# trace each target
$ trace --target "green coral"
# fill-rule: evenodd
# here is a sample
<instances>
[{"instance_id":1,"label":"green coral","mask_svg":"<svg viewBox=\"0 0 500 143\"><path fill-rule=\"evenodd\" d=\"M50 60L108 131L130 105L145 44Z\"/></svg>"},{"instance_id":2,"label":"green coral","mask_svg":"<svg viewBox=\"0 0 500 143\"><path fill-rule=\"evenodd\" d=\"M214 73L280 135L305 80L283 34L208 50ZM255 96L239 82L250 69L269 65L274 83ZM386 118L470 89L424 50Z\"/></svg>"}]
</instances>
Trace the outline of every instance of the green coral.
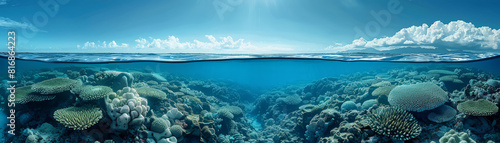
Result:
<instances>
[{"instance_id":1,"label":"green coral","mask_svg":"<svg viewBox=\"0 0 500 143\"><path fill-rule=\"evenodd\" d=\"M444 136L439 139L439 142L442 143L477 143L473 140L472 140L466 132L456 132L455 130L451 129L450 130L450 131L446 133L445 134Z\"/></svg>"},{"instance_id":2,"label":"green coral","mask_svg":"<svg viewBox=\"0 0 500 143\"><path fill-rule=\"evenodd\" d=\"M53 95L40 95L36 93L34 93L31 86L26 86L22 87L16 88L15 97L15 103L24 104L31 102L42 101L55 99L54 98L57 96Z\"/></svg>"},{"instance_id":3,"label":"green coral","mask_svg":"<svg viewBox=\"0 0 500 143\"><path fill-rule=\"evenodd\" d=\"M465 83L461 80L457 78L459 77L456 75L445 75L447 76L443 76L439 78L440 81L444 81L456 83L460 84Z\"/></svg>"},{"instance_id":4,"label":"green coral","mask_svg":"<svg viewBox=\"0 0 500 143\"><path fill-rule=\"evenodd\" d=\"M233 119L234 117L234 115L230 112L227 110L219 110L218 112L219 116L230 119Z\"/></svg>"},{"instance_id":5,"label":"green coral","mask_svg":"<svg viewBox=\"0 0 500 143\"><path fill-rule=\"evenodd\" d=\"M49 79L32 85L32 90L38 93L43 94L55 94L63 92L68 91L72 88L78 84L77 80L70 79L66 78L52 78L54 79Z\"/></svg>"},{"instance_id":6,"label":"green coral","mask_svg":"<svg viewBox=\"0 0 500 143\"><path fill-rule=\"evenodd\" d=\"M92 106L83 106L81 107L70 107L57 110L54 113L54 117L57 121L65 126L65 127L77 130L84 130L89 128L94 125L103 117L102 112L100 108L96 108Z\"/></svg>"},{"instance_id":7,"label":"green coral","mask_svg":"<svg viewBox=\"0 0 500 143\"><path fill-rule=\"evenodd\" d=\"M413 115L409 113L402 109L391 107L383 107L375 110L367 115L366 117L368 124L374 132L394 139L401 140L408 140L416 137L420 135L422 129Z\"/></svg>"},{"instance_id":8,"label":"green coral","mask_svg":"<svg viewBox=\"0 0 500 143\"><path fill-rule=\"evenodd\" d=\"M437 74L445 75L449 75L458 74L454 72L453 71L443 70L429 70L428 73Z\"/></svg>"},{"instance_id":9,"label":"green coral","mask_svg":"<svg viewBox=\"0 0 500 143\"><path fill-rule=\"evenodd\" d=\"M181 137L182 137L183 133L185 132L183 128L179 125L173 125L170 129L170 130L172 134L173 135L178 138Z\"/></svg>"},{"instance_id":10,"label":"green coral","mask_svg":"<svg viewBox=\"0 0 500 143\"><path fill-rule=\"evenodd\" d=\"M160 133L164 132L166 128L167 129L169 127L169 123L163 119L162 118L158 118L154 117L154 119L152 123L151 124L151 130L155 132Z\"/></svg>"},{"instance_id":11,"label":"green coral","mask_svg":"<svg viewBox=\"0 0 500 143\"><path fill-rule=\"evenodd\" d=\"M200 99L196 97L188 95L187 96L183 96L190 100L195 102L201 105L202 103Z\"/></svg>"},{"instance_id":12,"label":"green coral","mask_svg":"<svg viewBox=\"0 0 500 143\"><path fill-rule=\"evenodd\" d=\"M136 88L136 92L141 96L148 98L165 99L166 99L166 93L158 89L146 87L142 87L140 88Z\"/></svg>"},{"instance_id":13,"label":"green coral","mask_svg":"<svg viewBox=\"0 0 500 143\"><path fill-rule=\"evenodd\" d=\"M82 91L80 95L80 97L84 100L95 100L104 98L107 95L112 92L112 89L110 87L104 86L85 86Z\"/></svg>"},{"instance_id":14,"label":"green coral","mask_svg":"<svg viewBox=\"0 0 500 143\"><path fill-rule=\"evenodd\" d=\"M448 101L448 93L446 92L438 86L434 84L430 83L420 83L416 84L406 85L401 85L396 87L392 89L388 96L388 101L391 106L395 106L409 111L413 111L420 112L433 109L442 105Z\"/></svg>"},{"instance_id":15,"label":"green coral","mask_svg":"<svg viewBox=\"0 0 500 143\"><path fill-rule=\"evenodd\" d=\"M460 103L457 105L457 109L461 112L467 115L478 116L489 116L497 113L499 108L492 102L484 99L480 99L476 101L471 101L471 100L464 102Z\"/></svg>"},{"instance_id":16,"label":"green coral","mask_svg":"<svg viewBox=\"0 0 500 143\"><path fill-rule=\"evenodd\" d=\"M376 88L372 93L372 96L378 96L376 97L384 95L387 96L395 86L384 86Z\"/></svg>"},{"instance_id":17,"label":"green coral","mask_svg":"<svg viewBox=\"0 0 500 143\"><path fill-rule=\"evenodd\" d=\"M239 107L235 106L224 106L219 109L220 110L224 110L229 112L234 115L241 115L243 114L243 110Z\"/></svg>"}]
</instances>

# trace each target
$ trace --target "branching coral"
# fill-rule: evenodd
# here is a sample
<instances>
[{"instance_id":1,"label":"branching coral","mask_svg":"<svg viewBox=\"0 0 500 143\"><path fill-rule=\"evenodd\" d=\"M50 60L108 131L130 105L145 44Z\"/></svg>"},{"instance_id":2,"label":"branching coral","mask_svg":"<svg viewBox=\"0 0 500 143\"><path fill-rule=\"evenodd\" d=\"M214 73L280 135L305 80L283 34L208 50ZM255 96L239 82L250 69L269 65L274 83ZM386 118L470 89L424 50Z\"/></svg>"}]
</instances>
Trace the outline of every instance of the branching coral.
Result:
<instances>
[{"instance_id":1,"label":"branching coral","mask_svg":"<svg viewBox=\"0 0 500 143\"><path fill-rule=\"evenodd\" d=\"M413 115L409 113L402 109L391 107L383 107L375 110L367 115L368 124L375 133L399 140L408 140L416 137L420 135L422 129Z\"/></svg>"},{"instance_id":2,"label":"branching coral","mask_svg":"<svg viewBox=\"0 0 500 143\"><path fill-rule=\"evenodd\" d=\"M57 121L65 126L65 127L70 128L77 130L84 130L89 128L98 122L102 117L102 111L98 108L96 108L92 106L84 106L80 107L71 107L60 109L54 112L54 117Z\"/></svg>"}]
</instances>

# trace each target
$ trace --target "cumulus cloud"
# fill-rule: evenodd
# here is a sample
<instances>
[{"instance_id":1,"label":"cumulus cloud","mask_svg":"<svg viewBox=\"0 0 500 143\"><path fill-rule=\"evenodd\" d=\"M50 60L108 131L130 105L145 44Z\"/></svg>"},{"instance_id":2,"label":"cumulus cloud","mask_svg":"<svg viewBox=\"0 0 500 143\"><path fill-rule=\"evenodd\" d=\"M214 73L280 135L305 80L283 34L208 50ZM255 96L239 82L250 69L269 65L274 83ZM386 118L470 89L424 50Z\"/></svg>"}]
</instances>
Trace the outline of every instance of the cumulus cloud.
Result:
<instances>
[{"instance_id":1,"label":"cumulus cloud","mask_svg":"<svg viewBox=\"0 0 500 143\"><path fill-rule=\"evenodd\" d=\"M174 36L170 36L166 39L157 39L151 38L147 39L141 38L135 40L137 43L136 48L147 48L170 49L206 49L210 50L223 49L242 49L255 47L248 42L244 42L244 39L234 40L231 36L223 37L217 39L211 35L204 36L210 41L208 42L203 42L196 40L191 41L193 42L180 42L180 40Z\"/></svg>"},{"instance_id":2,"label":"cumulus cloud","mask_svg":"<svg viewBox=\"0 0 500 143\"><path fill-rule=\"evenodd\" d=\"M131 42L118 44L118 43L114 41L108 42L87 42L82 45L77 45L77 49L94 49L102 51L113 52L130 52L139 53L143 52L147 53L151 52L160 53L235 53L273 53L293 51L292 47L285 45L269 44L261 45L257 46L245 41L244 39L234 39L230 36L217 38L212 35L205 35L206 39L202 41L196 40L189 41L185 42L174 36L170 36L166 39L156 38L148 37L150 38L139 38ZM113 48L119 48L122 50L118 51L114 50ZM127 43L132 43L130 45Z\"/></svg>"},{"instance_id":3,"label":"cumulus cloud","mask_svg":"<svg viewBox=\"0 0 500 143\"><path fill-rule=\"evenodd\" d=\"M273 46L257 46L253 45L249 42L245 42L244 39L240 39L234 40L231 36L215 38L213 35L205 35L205 36L209 42L204 42L197 40L186 42L181 42L178 38L174 36L170 36L165 39L159 39L151 38L147 39L143 38L140 38L134 41L137 43L135 47L141 49L148 48L164 50L163 52L227 52L231 53L244 52L257 52L280 51L290 51L290 48L277 47Z\"/></svg>"},{"instance_id":4,"label":"cumulus cloud","mask_svg":"<svg viewBox=\"0 0 500 143\"><path fill-rule=\"evenodd\" d=\"M112 41L108 43L106 41L100 42L101 41L95 42L91 42L87 41L83 46L79 45L77 45L77 48L82 49L88 49L105 48L128 48L129 46L128 44L124 43L118 44L114 41Z\"/></svg>"},{"instance_id":5,"label":"cumulus cloud","mask_svg":"<svg viewBox=\"0 0 500 143\"><path fill-rule=\"evenodd\" d=\"M14 28L29 29L32 31L39 32L44 32L41 30L29 23L24 23L15 21L8 18L2 17L0 17L0 27L10 28Z\"/></svg>"},{"instance_id":6,"label":"cumulus cloud","mask_svg":"<svg viewBox=\"0 0 500 143\"><path fill-rule=\"evenodd\" d=\"M443 48L447 50L479 51L499 51L500 37L500 30L484 26L482 27L476 27L472 24L459 20L445 24L440 21L436 21L431 25L423 24L420 26L412 26L408 28L404 28L391 37L378 38L368 41L362 38L354 40L351 44L343 45L338 45L338 44L329 46L325 49L335 52L339 52L357 50L374 49L380 51L384 51L405 48L415 48L434 49Z\"/></svg>"}]
</instances>

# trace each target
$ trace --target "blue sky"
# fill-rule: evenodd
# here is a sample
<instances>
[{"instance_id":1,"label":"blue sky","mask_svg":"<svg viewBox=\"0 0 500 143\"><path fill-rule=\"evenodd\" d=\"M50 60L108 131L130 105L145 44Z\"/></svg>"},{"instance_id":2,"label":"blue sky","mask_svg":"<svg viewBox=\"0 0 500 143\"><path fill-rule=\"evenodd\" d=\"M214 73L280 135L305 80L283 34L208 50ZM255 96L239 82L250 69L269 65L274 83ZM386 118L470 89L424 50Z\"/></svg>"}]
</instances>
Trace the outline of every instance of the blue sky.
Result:
<instances>
[{"instance_id":1,"label":"blue sky","mask_svg":"<svg viewBox=\"0 0 500 143\"><path fill-rule=\"evenodd\" d=\"M386 52L404 49L421 49L440 52L447 51L464 51L499 52L500 34L499 1L450 1L393 0L371 1L349 0L319 0L315 1L299 0L159 0L149 1L87 0L83 1L69 0L28 0L24 1L0 0L0 33L0 39L7 39L7 31L14 29L18 33L17 51L34 52L131 52L196 53L200 52L215 53L282 53L317 52L374 51ZM47 2L57 5L55 12L52 4L49 11L44 10L44 6L38 2Z\"/></svg>"}]
</instances>

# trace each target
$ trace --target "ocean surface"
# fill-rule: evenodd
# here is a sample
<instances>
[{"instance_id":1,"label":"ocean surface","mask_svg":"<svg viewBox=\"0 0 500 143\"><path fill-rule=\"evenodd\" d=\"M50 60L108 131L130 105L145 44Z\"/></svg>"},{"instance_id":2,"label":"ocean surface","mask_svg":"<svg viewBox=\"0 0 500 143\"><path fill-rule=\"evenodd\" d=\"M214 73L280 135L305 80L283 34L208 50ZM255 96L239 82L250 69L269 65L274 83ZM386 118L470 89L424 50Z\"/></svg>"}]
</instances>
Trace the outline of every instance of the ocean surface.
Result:
<instances>
[{"instance_id":1,"label":"ocean surface","mask_svg":"<svg viewBox=\"0 0 500 143\"><path fill-rule=\"evenodd\" d=\"M140 54L73 53L19 53L15 56L17 88L32 86L29 92L33 97L15 107L17 124L16 136L6 135L0 136L0 140L11 142L46 141L51 142L105 142L111 140L115 142L189 142L395 142L401 141L414 142L437 142L449 136L463 132L478 142L500 142L500 136L498 105L500 101L500 58L498 54L459 53L455 54L380 54L358 53L332 54ZM428 83L430 91L434 86L445 94L447 100L418 110L406 109L407 105L396 104L390 101L396 95L390 90ZM90 105L103 113L96 121L85 127L75 127L70 123L61 120L57 112L67 108L83 108ZM393 132L380 131L374 124L384 124L384 121L376 121L374 116L404 121L410 118L416 120L415 131L409 131L408 127L393 127L408 134L403 137ZM137 101L143 98L147 101L144 114L131 113L137 109L131 106L122 114L123 105L117 103L110 97L111 91L117 100L125 98L125 91L132 92L137 90ZM463 109L461 104L482 99L493 104L497 111L487 115L472 115ZM7 66L7 53L0 53L0 75L3 113L7 115ZM63 91L47 93L44 81L67 79L78 83ZM90 100L85 89L100 90L103 86L110 89L105 96ZM384 108L402 114L409 114L407 119L401 119L383 115L377 111ZM121 119L124 114L130 118L128 122L122 123ZM439 98L432 95L419 95L423 98ZM104 130L101 123L114 125ZM457 112L451 117L440 117L452 112ZM82 117L64 116L76 121ZM388 90L383 93L373 93L379 89ZM433 118L436 114L440 115L439 122ZM132 123L132 119L139 119L140 123ZM85 133L91 131L98 132L98 135ZM36 102L34 96L44 98ZM436 110L449 107L446 112ZM418 89L406 89L402 91L420 90ZM148 91L159 90L153 94ZM8 120L1 121L4 126ZM2 130L7 133L8 128Z\"/></svg>"}]
</instances>

